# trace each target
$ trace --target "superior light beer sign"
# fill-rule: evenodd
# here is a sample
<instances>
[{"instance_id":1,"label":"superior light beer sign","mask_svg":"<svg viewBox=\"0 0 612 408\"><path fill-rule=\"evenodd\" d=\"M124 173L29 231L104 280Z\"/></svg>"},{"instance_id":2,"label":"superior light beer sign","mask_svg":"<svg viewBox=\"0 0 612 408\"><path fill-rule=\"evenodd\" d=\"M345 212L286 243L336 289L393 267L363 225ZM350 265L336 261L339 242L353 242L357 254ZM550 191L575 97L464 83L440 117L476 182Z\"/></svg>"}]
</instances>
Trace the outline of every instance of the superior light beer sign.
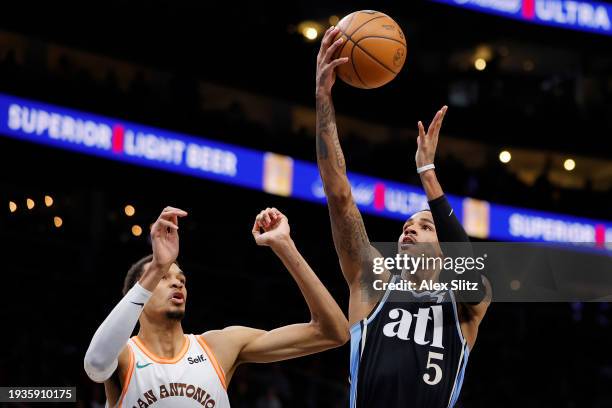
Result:
<instances>
[{"instance_id":1,"label":"superior light beer sign","mask_svg":"<svg viewBox=\"0 0 612 408\"><path fill-rule=\"evenodd\" d=\"M0 95L0 105L2 121L0 128L4 133L25 140L77 152L154 168L241 185L246 187L259 188L261 184L262 160L261 154L242 148L191 136L104 117L97 115L7 96Z\"/></svg>"},{"instance_id":2,"label":"superior light beer sign","mask_svg":"<svg viewBox=\"0 0 612 408\"><path fill-rule=\"evenodd\" d=\"M612 5L604 3L589 1L563 0L430 0L437 2L482 12L520 20L532 23L554 26L569 29L590 32L607 35L612 35Z\"/></svg>"}]
</instances>

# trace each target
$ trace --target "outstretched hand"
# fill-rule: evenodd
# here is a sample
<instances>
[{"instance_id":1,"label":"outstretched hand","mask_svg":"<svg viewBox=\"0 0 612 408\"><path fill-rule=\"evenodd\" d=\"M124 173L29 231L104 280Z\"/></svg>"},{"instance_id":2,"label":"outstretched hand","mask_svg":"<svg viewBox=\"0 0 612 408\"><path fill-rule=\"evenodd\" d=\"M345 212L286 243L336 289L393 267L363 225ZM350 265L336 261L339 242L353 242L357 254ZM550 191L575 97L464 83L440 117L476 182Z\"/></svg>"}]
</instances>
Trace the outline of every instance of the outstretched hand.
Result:
<instances>
[{"instance_id":1,"label":"outstretched hand","mask_svg":"<svg viewBox=\"0 0 612 408\"><path fill-rule=\"evenodd\" d=\"M444 117L448 107L445 105L437 112L426 133L423 124L420 120L418 124L419 135L417 139L417 145L418 145L415 157L417 168L433 163L437 147L439 134Z\"/></svg>"},{"instance_id":2,"label":"outstretched hand","mask_svg":"<svg viewBox=\"0 0 612 408\"><path fill-rule=\"evenodd\" d=\"M335 36L338 34L340 28L332 26L325 33L322 40L319 52L317 56L316 85L316 93L319 94L331 95L331 89L335 81L336 76L335 71L336 67L347 62L348 58L347 57L339 58L334 58L334 54L339 46L344 42L343 38L341 37L334 41Z\"/></svg>"}]
</instances>

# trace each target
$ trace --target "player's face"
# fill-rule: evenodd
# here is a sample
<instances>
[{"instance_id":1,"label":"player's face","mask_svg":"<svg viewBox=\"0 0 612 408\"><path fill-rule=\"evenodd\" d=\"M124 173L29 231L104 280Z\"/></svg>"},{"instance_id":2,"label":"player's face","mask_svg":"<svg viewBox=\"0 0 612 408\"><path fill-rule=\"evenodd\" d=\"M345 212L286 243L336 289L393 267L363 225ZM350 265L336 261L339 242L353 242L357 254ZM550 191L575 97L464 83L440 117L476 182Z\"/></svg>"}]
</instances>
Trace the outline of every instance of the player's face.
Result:
<instances>
[{"instance_id":1,"label":"player's face","mask_svg":"<svg viewBox=\"0 0 612 408\"><path fill-rule=\"evenodd\" d=\"M404 253L419 252L412 255L420 255L423 251L428 252L428 256L439 256L441 252L435 227L430 211L422 211L415 214L404 223L401 234L398 241L398 249L399 253Z\"/></svg>"},{"instance_id":2,"label":"player's face","mask_svg":"<svg viewBox=\"0 0 612 408\"><path fill-rule=\"evenodd\" d=\"M169 270L159 282L150 299L145 306L145 312L151 316L160 317L177 320L181 320L184 316L187 297L186 282L186 277L176 264L172 264ZM145 267L149 267L148 263Z\"/></svg>"}]
</instances>

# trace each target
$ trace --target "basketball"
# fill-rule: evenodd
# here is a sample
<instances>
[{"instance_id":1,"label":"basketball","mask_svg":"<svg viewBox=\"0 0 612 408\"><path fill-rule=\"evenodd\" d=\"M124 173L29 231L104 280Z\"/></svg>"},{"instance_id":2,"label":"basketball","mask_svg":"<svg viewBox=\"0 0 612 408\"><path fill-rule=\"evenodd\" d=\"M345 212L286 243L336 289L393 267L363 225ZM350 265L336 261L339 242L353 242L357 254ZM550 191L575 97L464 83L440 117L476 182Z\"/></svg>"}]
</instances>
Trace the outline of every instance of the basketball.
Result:
<instances>
[{"instance_id":1,"label":"basketball","mask_svg":"<svg viewBox=\"0 0 612 408\"><path fill-rule=\"evenodd\" d=\"M370 10L363 10L351 13L340 20L337 25L340 30L335 39L343 37L343 43L335 54L335 58L348 57L348 62L339 66L336 73L344 82L357 88L370 89L379 87L389 83L400 71L405 63L407 49L405 37L399 25L389 16L381 12Z\"/></svg>"}]
</instances>

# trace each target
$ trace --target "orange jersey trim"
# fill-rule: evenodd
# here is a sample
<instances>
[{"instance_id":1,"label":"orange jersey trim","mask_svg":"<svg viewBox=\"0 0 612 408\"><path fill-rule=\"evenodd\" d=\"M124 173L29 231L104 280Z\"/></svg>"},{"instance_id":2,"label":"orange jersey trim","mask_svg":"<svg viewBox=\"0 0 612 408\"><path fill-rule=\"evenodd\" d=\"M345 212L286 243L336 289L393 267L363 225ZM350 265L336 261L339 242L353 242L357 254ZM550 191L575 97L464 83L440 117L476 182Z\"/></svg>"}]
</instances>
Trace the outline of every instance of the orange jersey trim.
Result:
<instances>
[{"instance_id":1,"label":"orange jersey trim","mask_svg":"<svg viewBox=\"0 0 612 408\"><path fill-rule=\"evenodd\" d=\"M147 349L143 342L137 337L139 336L134 336L132 339L138 348L148 357L153 361L160 364L174 364L183 358L187 351L189 347L190 342L188 336L184 335L184 342L183 346L176 356L170 359L158 356L154 353Z\"/></svg>"},{"instance_id":2,"label":"orange jersey trim","mask_svg":"<svg viewBox=\"0 0 612 408\"><path fill-rule=\"evenodd\" d=\"M227 385L224 371L218 362L212 351L207 344L204 339L202 335L196 335L196 339L201 346L209 357L212 364L225 390L227 390Z\"/></svg>"},{"instance_id":3,"label":"orange jersey trim","mask_svg":"<svg viewBox=\"0 0 612 408\"><path fill-rule=\"evenodd\" d=\"M122 404L128 389L129 384L131 381L132 375L134 368L134 364L135 360L134 353L130 346L128 346L129 354L129 358L128 369L124 378L122 390L118 406L116 407L121 408Z\"/></svg>"}]
</instances>

